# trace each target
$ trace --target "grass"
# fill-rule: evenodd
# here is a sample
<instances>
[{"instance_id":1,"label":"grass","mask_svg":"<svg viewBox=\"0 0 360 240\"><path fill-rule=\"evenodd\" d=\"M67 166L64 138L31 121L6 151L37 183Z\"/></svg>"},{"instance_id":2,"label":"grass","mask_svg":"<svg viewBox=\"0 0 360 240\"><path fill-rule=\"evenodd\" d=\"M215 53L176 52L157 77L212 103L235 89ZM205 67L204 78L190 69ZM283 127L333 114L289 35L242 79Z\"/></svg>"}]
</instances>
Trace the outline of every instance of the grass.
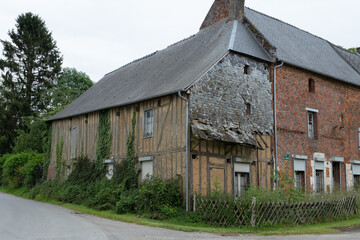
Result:
<instances>
[{"instance_id":1,"label":"grass","mask_svg":"<svg viewBox=\"0 0 360 240\"><path fill-rule=\"evenodd\" d=\"M113 211L105 211L95 210L85 206L76 204L66 203L50 200L49 200L39 195L34 199L37 201L58 205L64 207L83 213L94 215L100 217L119 221L149 226L189 232L197 231L225 235L246 234L271 235L309 234L334 233L342 232L334 227L348 227L360 225L360 214L351 217L347 220L332 222L298 226L288 225L281 225L275 226L254 228L250 227L231 228L215 227L202 223L190 223L186 221L186 218L181 218L162 220L154 220L132 214L118 214ZM0 187L0 191L25 198L29 198L29 190L22 188L13 190L6 188Z\"/></svg>"}]
</instances>

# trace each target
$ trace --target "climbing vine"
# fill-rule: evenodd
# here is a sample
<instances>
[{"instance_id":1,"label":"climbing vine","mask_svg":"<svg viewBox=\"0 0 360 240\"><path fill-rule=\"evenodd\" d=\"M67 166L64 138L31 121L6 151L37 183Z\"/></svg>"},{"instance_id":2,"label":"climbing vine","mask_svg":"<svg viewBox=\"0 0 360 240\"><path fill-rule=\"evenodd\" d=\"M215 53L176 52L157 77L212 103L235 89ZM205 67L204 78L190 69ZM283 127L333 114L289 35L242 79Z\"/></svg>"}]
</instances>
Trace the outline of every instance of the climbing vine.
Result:
<instances>
[{"instance_id":1,"label":"climbing vine","mask_svg":"<svg viewBox=\"0 0 360 240\"><path fill-rule=\"evenodd\" d=\"M126 140L127 147L126 158L119 163L121 164L116 165L115 168L113 180L117 183L121 184L123 190L128 190L137 187L139 170L137 169L135 161L136 154L135 149L134 143L135 139L136 114L135 110L133 113L131 129L127 137L127 142Z\"/></svg>"},{"instance_id":2,"label":"climbing vine","mask_svg":"<svg viewBox=\"0 0 360 240\"><path fill-rule=\"evenodd\" d=\"M108 115L108 111L105 110L100 112L99 118L98 135L98 139L96 153L96 168L99 170L104 170L104 162L103 160L107 159L110 157L111 145L112 138L110 126L110 123Z\"/></svg>"},{"instance_id":3,"label":"climbing vine","mask_svg":"<svg viewBox=\"0 0 360 240\"><path fill-rule=\"evenodd\" d=\"M59 133L59 131L57 135L56 154L56 182L58 182L62 181L64 176L65 176L65 169L66 165L65 160L62 155L64 143L63 137L62 136L60 140Z\"/></svg>"}]
</instances>

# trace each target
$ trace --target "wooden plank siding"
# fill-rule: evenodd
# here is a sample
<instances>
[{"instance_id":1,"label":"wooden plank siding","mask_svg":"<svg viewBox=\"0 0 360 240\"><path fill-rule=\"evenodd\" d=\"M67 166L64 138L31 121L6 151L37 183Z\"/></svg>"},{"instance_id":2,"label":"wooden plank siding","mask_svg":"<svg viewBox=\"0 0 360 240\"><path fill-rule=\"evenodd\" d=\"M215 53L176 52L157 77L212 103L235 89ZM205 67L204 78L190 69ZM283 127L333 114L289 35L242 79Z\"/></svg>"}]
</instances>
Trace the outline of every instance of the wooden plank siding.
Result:
<instances>
[{"instance_id":1,"label":"wooden plank siding","mask_svg":"<svg viewBox=\"0 0 360 240\"><path fill-rule=\"evenodd\" d=\"M174 95L158 98L131 105L108 109L112 135L111 156L118 162L126 157L126 140L131 128L131 122L134 111L136 112L135 141L136 156L141 157L153 156L153 162L154 176L164 179L171 178L177 175L183 175L182 189L185 193L186 155L186 102L175 94ZM190 194L195 193L207 195L215 182L228 194L234 194L234 159L238 156L251 164L250 170L251 185L271 188L271 167L270 163L272 154L271 149L271 136L266 135L257 138L264 150L259 150L244 146L217 141L209 141L192 138L190 145L189 168L189 184ZM52 122L52 135L51 162L48 173L48 179L55 179L56 149L59 140L64 139L63 156L66 160L67 168L66 174L70 173L72 168L71 149L72 128L77 127L76 151L76 157L83 155L92 160L96 159L96 148L98 136L99 112L95 112ZM144 111L148 109L154 109L154 117L153 136L143 138L143 125Z\"/></svg>"},{"instance_id":2,"label":"wooden plank siding","mask_svg":"<svg viewBox=\"0 0 360 240\"><path fill-rule=\"evenodd\" d=\"M131 128L131 122L134 110L136 112L135 143L136 153L138 157L153 156L154 175L164 179L174 177L178 174L185 176L186 142L186 102L175 94L174 95L158 98L131 105L109 109L109 118L111 126L112 138L111 155L116 161L120 161L126 157L126 140ZM56 151L56 144L62 139L64 140L63 157L67 161L68 169L67 174L70 173L72 164L71 153L71 129L77 126L78 130L76 145L76 158L82 154L90 159L96 159L96 145L98 137L99 111L66 119L58 120L52 122L52 134L51 163L49 169L48 178L55 179ZM143 138L143 123L144 111L148 109L154 109L154 120L153 137Z\"/></svg>"},{"instance_id":3,"label":"wooden plank siding","mask_svg":"<svg viewBox=\"0 0 360 240\"><path fill-rule=\"evenodd\" d=\"M245 162L250 163L250 184L254 186L260 186L269 189L271 188L271 174L272 170L271 163L272 157L271 146L272 137L269 135L264 135L258 139L264 149L257 149L244 146L217 141L213 141L193 139L191 143L192 174L191 178L193 182L192 188L193 186L192 192L197 194L204 195L209 194L210 190L215 188L214 186L215 182L221 190L228 194L234 194L234 164L235 158L240 158Z\"/></svg>"}]
</instances>

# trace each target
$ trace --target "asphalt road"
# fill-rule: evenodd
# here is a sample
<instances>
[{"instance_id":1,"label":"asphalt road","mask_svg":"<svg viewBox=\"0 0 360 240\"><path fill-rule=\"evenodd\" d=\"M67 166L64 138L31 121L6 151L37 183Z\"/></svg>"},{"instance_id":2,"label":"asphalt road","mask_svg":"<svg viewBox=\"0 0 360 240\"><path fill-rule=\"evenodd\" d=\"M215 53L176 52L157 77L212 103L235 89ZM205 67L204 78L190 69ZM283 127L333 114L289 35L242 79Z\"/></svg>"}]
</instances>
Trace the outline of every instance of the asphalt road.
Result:
<instances>
[{"instance_id":1,"label":"asphalt road","mask_svg":"<svg viewBox=\"0 0 360 240\"><path fill-rule=\"evenodd\" d=\"M336 239L360 239L360 231L353 231L339 234L317 235L281 236L269 236L263 237L246 235L228 236L221 236L212 234L195 232L189 233L164 229L143 226L105 219L85 214L78 214L71 210L61 207L20 198L8 194L0 193L0 240L48 240L63 239L86 240L151 240L155 239L178 240L193 240L197 239L201 240L210 239L230 240L249 239L285 239L298 240L309 239L329 240Z\"/></svg>"}]
</instances>

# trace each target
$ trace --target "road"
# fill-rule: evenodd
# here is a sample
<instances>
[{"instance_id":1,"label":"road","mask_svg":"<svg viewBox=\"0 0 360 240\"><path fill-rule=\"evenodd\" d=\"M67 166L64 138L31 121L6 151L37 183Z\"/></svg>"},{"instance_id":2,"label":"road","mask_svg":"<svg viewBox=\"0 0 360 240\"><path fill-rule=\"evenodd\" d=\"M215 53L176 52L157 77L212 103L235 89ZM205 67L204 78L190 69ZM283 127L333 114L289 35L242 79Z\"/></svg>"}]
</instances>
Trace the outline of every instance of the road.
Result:
<instances>
[{"instance_id":1,"label":"road","mask_svg":"<svg viewBox=\"0 0 360 240\"><path fill-rule=\"evenodd\" d=\"M273 239L285 240L288 239L294 240L313 239L325 240L338 239L360 239L360 231L355 231L337 234L319 235L281 236L253 236L249 235L223 236L205 233L195 232L190 233L170 230L150 227L110 220L97 217L85 214L78 214L72 210L58 206L25 199L6 194L0 192L0 240L60 240L64 239L81 240L155 240L206 240L216 239L223 240L260 239L268 240Z\"/></svg>"}]
</instances>

